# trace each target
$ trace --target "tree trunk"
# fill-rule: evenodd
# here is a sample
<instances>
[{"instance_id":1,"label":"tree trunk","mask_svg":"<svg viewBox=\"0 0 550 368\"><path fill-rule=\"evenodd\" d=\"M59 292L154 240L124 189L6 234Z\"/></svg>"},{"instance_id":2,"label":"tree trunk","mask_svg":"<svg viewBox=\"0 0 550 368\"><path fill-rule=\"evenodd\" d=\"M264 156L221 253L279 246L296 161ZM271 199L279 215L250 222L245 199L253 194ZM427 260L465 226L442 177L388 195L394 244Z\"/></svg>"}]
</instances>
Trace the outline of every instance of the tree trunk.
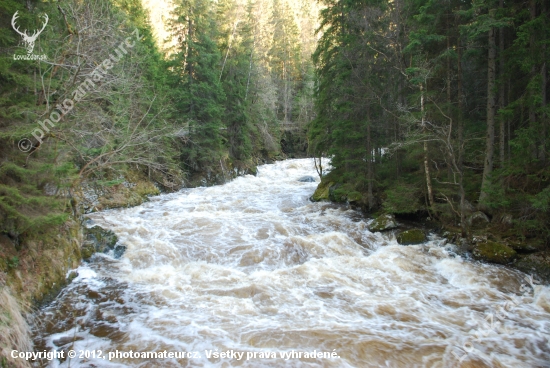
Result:
<instances>
[{"instance_id":1,"label":"tree trunk","mask_svg":"<svg viewBox=\"0 0 550 368\"><path fill-rule=\"evenodd\" d=\"M367 148L366 146L367 154L367 197L369 209L370 211L374 207L373 184L373 177L374 179L373 170L373 161L372 163L373 156L372 151L371 126L370 108L371 107L367 106Z\"/></svg>"},{"instance_id":2,"label":"tree trunk","mask_svg":"<svg viewBox=\"0 0 550 368\"><path fill-rule=\"evenodd\" d=\"M223 73L231 48L232 43L237 27L239 23L239 20L237 20L234 25L233 30L230 36L228 44L228 47L222 66L220 73L219 80L220 82L223 74Z\"/></svg>"},{"instance_id":3,"label":"tree trunk","mask_svg":"<svg viewBox=\"0 0 550 368\"><path fill-rule=\"evenodd\" d=\"M451 58L447 55L446 62L447 71L446 80L447 108L447 113L450 118L452 115L452 107L451 109L452 101L452 95L451 91L452 83ZM450 183L453 179L453 169L450 161L447 166L447 170L448 180ZM450 36L447 36L447 51L449 52L451 47L450 42ZM451 132L453 128L453 121L451 120L450 125ZM450 26L449 18L447 18L448 25Z\"/></svg>"},{"instance_id":4,"label":"tree trunk","mask_svg":"<svg viewBox=\"0 0 550 368\"><path fill-rule=\"evenodd\" d=\"M500 75L499 98L499 106L501 110L506 107L505 95L504 74L505 63L504 59L504 55L505 45L504 38L505 36L504 27L499 27L499 69ZM500 165L502 169L505 165L505 140L506 120L502 116L499 120L499 149ZM500 9L504 9L504 0L500 0L499 5Z\"/></svg>"},{"instance_id":5,"label":"tree trunk","mask_svg":"<svg viewBox=\"0 0 550 368\"><path fill-rule=\"evenodd\" d=\"M535 98L534 94L537 93L533 90L531 90L531 97L529 107L529 125L531 128L536 129L536 115L535 106L533 102ZM532 60L536 60L535 56L536 52L535 33L532 29L530 39L530 48L531 56ZM534 21L536 17L536 0L529 0L530 20ZM533 158L538 158L537 147L537 142L535 141L532 145L532 154ZM536 76L536 65L533 63L531 70L530 76L532 81Z\"/></svg>"},{"instance_id":6,"label":"tree trunk","mask_svg":"<svg viewBox=\"0 0 550 368\"><path fill-rule=\"evenodd\" d=\"M423 147L424 151L424 168L425 172L427 189L429 205L431 210L435 209L434 208L434 200L432 184L429 164L428 143L427 139L424 139ZM424 95L423 86L421 83L420 87L421 93L421 119L422 129L424 134L426 133L425 110Z\"/></svg>"},{"instance_id":7,"label":"tree trunk","mask_svg":"<svg viewBox=\"0 0 550 368\"><path fill-rule=\"evenodd\" d=\"M547 46L545 42L542 47L543 63L541 70L541 77L542 81L541 86L541 91L542 93L541 100L542 107L545 108L547 103L547 59L546 52ZM546 155L546 142L548 130L548 117L544 112L541 119L542 126L541 139L542 137L541 145L541 153L540 157L542 162L545 163L547 158ZM547 2L542 0L542 14L547 14ZM546 29L547 24L544 24L544 29Z\"/></svg>"},{"instance_id":8,"label":"tree trunk","mask_svg":"<svg viewBox=\"0 0 550 368\"><path fill-rule=\"evenodd\" d=\"M193 63L188 61L189 59L189 54L190 50L189 43L194 41L191 40L194 38L193 29L192 15L191 17L192 12L190 10L190 14L188 18L188 28L187 41L188 53L186 58L187 62L187 67L189 86L190 88L193 83L194 68ZM193 101L191 101L190 106L190 115L193 119L194 109L194 105Z\"/></svg>"},{"instance_id":9,"label":"tree trunk","mask_svg":"<svg viewBox=\"0 0 550 368\"><path fill-rule=\"evenodd\" d=\"M479 204L480 208L486 208L485 202L488 196L487 191L491 182L491 176L493 169L494 143L495 139L495 112L496 100L495 85L496 63L496 56L495 29L491 28L488 33L488 69L487 92L487 121L486 144L486 148L483 174L481 190L479 200Z\"/></svg>"},{"instance_id":10,"label":"tree trunk","mask_svg":"<svg viewBox=\"0 0 550 368\"><path fill-rule=\"evenodd\" d=\"M464 171L463 167L464 143L463 104L463 88L462 65L461 61L462 51L461 41L459 36L457 43L457 81L458 115L457 119L458 131L458 151L457 170L459 174L460 214L460 222L462 233L462 237L467 237L467 230L465 216L465 191L463 185L463 181Z\"/></svg>"}]
</instances>

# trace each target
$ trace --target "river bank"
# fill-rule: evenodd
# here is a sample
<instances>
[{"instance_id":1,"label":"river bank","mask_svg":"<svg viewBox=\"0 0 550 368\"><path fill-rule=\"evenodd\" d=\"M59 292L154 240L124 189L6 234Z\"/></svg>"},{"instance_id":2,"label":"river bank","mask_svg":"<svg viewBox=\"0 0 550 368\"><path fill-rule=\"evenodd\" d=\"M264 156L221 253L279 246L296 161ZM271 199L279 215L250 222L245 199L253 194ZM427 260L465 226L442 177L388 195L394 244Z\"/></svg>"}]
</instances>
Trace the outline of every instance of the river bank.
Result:
<instances>
[{"instance_id":1,"label":"river bank","mask_svg":"<svg viewBox=\"0 0 550 368\"><path fill-rule=\"evenodd\" d=\"M417 228L423 233L432 232L459 246L462 252L476 260L486 263L504 265L535 276L545 284L550 284L550 248L545 239L531 235L526 237L518 227L510 213L498 212L484 213L467 202L465 213L464 226L460 225L458 213L449 213L453 207L447 203L439 204L440 212L434 213L422 203L421 198L411 197L410 193L402 193L402 198L389 198L387 193L378 192L374 194L376 206L369 208L368 200L369 194L343 181L337 173L331 172L320 182L310 200L316 202L329 201L335 203L345 203L360 211L366 216L376 219L376 223L371 227L371 231L391 231L397 235L413 228ZM417 240L411 244L421 243L425 237L417 235ZM390 202L403 202L396 206Z\"/></svg>"}]
</instances>

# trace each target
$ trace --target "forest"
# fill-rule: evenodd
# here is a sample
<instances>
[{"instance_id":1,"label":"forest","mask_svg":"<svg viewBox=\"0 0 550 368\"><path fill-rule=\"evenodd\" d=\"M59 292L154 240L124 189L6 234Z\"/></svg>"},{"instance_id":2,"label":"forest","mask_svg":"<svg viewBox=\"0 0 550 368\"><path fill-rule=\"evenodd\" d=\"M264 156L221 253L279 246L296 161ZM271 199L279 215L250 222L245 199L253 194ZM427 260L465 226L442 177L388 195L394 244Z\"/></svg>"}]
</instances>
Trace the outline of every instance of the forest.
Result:
<instances>
[{"instance_id":1,"label":"forest","mask_svg":"<svg viewBox=\"0 0 550 368\"><path fill-rule=\"evenodd\" d=\"M549 123L547 62L550 25L546 1L412 1L326 1L321 14L321 37L313 57L316 69L315 118L308 127L309 152L316 157L331 157L333 169L316 193L318 199L329 196L334 200L356 202L368 211L382 211L405 216L423 213L465 236L471 233L471 214L475 213L497 232L516 242L533 242L542 250L550 239L550 196L548 154Z\"/></svg>"},{"instance_id":2,"label":"forest","mask_svg":"<svg viewBox=\"0 0 550 368\"><path fill-rule=\"evenodd\" d=\"M521 256L537 252L547 259L543 271L550 277L548 246L550 242L550 112L548 105L548 69L550 34L549 3L544 0L294 0L179 0L160 2L166 11L153 20L150 14L156 3L137 0L67 0L61 1L3 0L0 9L0 282L10 284L25 300L40 301L62 271L48 272L48 267L67 255L71 236L77 234L85 213L140 204L150 195L225 183L241 175L255 174L259 165L289 158L304 157L314 159L321 182L310 200L346 203L371 216L390 214L406 220L428 222L455 241L478 235L495 242L494 254L512 248ZM29 290L17 272L48 274ZM330 168L324 167L321 158L330 158ZM62 256L54 250L65 247Z\"/></svg>"},{"instance_id":3,"label":"forest","mask_svg":"<svg viewBox=\"0 0 550 368\"><path fill-rule=\"evenodd\" d=\"M0 119L0 204L1 232L18 244L35 235L61 225L73 214L102 208L81 203L88 188L104 193L130 179L152 182L156 187L138 185L134 191L173 191L181 188L222 183L241 174L254 172L259 163L307 153L306 127L313 115L313 64L310 56L314 47L316 16L309 2L259 1L184 1L174 4L165 17L169 42L155 39L146 10L139 0L43 2L10 0L1 2ZM33 54L47 56L42 60L24 60L28 54L16 30L39 30L45 19L47 24L34 46ZM115 207L117 203L110 203L105 207Z\"/></svg>"}]
</instances>

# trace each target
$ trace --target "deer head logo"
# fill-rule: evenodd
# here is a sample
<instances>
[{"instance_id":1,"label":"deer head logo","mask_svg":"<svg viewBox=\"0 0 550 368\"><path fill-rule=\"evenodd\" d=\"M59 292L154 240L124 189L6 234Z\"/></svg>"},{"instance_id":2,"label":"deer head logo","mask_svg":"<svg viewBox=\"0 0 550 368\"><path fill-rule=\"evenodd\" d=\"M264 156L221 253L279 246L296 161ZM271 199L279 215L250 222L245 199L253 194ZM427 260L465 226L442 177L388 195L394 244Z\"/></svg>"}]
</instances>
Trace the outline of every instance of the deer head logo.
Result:
<instances>
[{"instance_id":1,"label":"deer head logo","mask_svg":"<svg viewBox=\"0 0 550 368\"><path fill-rule=\"evenodd\" d=\"M11 22L13 29L23 37L23 40L26 45L26 49L28 54L32 53L33 49L34 49L35 41L45 28L47 24L49 19L47 14L44 14L43 17L44 20L42 28L39 30L35 30L32 35L28 35L26 29L23 33L19 30L16 24L16 21L18 17L18 11L16 11L12 18Z\"/></svg>"}]
</instances>

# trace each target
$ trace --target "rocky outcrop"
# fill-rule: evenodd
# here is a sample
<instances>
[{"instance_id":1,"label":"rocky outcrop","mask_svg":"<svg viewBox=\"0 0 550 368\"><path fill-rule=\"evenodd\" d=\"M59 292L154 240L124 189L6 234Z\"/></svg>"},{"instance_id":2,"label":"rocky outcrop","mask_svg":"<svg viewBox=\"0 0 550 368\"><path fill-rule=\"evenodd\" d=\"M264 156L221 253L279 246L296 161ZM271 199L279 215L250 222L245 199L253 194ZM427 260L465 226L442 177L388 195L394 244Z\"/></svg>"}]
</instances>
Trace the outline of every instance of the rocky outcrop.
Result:
<instances>
[{"instance_id":1,"label":"rocky outcrop","mask_svg":"<svg viewBox=\"0 0 550 368\"><path fill-rule=\"evenodd\" d=\"M334 183L332 182L326 181L322 181L318 186L314 193L310 199L314 202L325 201L329 201L330 187L334 185Z\"/></svg>"},{"instance_id":2,"label":"rocky outcrop","mask_svg":"<svg viewBox=\"0 0 550 368\"><path fill-rule=\"evenodd\" d=\"M127 174L128 177L120 177L106 182L83 183L81 190L77 195L78 201L84 212L89 213L113 208L130 207L139 205L146 201L149 196L160 194L160 190L150 181L138 174Z\"/></svg>"},{"instance_id":3,"label":"rocky outcrop","mask_svg":"<svg viewBox=\"0 0 550 368\"><path fill-rule=\"evenodd\" d=\"M370 223L368 226L369 231L374 232L380 232L390 230L397 228L397 224L394 216L390 214L385 214L380 216Z\"/></svg>"},{"instance_id":4,"label":"rocky outcrop","mask_svg":"<svg viewBox=\"0 0 550 368\"><path fill-rule=\"evenodd\" d=\"M475 259L487 262L499 264L509 264L516 258L517 254L515 250L505 244L499 243L492 241L484 241L486 242L481 242L474 245L472 253Z\"/></svg>"},{"instance_id":5,"label":"rocky outcrop","mask_svg":"<svg viewBox=\"0 0 550 368\"><path fill-rule=\"evenodd\" d=\"M118 244L118 238L112 231L104 229L97 225L89 228L84 229L85 238L81 251L83 260L89 259L93 254L98 252L102 253L106 253L112 250L114 253L115 258L120 258L124 252L126 248L125 246Z\"/></svg>"},{"instance_id":6,"label":"rocky outcrop","mask_svg":"<svg viewBox=\"0 0 550 368\"><path fill-rule=\"evenodd\" d=\"M545 282L550 284L550 250L545 251L541 252L524 256L519 259L514 266L519 270L528 274L537 276Z\"/></svg>"},{"instance_id":7,"label":"rocky outcrop","mask_svg":"<svg viewBox=\"0 0 550 368\"><path fill-rule=\"evenodd\" d=\"M411 230L407 230L400 233L396 236L398 243L402 245L412 245L424 243L427 240L424 231L423 231L419 229L409 229Z\"/></svg>"}]
</instances>

